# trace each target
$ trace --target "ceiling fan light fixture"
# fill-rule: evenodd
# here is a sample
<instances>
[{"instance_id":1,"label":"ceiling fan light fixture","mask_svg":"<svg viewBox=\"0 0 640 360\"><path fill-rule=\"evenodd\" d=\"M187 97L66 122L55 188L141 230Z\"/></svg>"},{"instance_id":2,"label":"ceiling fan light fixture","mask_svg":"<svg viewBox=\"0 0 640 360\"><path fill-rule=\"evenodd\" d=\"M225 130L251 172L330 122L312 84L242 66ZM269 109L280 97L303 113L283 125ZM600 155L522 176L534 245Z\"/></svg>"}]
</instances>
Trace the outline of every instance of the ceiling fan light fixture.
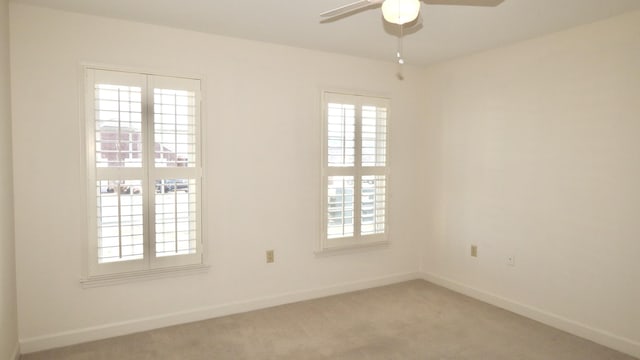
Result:
<instances>
[{"instance_id":1,"label":"ceiling fan light fixture","mask_svg":"<svg viewBox=\"0 0 640 360\"><path fill-rule=\"evenodd\" d=\"M385 0L382 5L382 11L384 19L388 22L400 25L410 22L416 19L419 13L420 7L420 0Z\"/></svg>"}]
</instances>

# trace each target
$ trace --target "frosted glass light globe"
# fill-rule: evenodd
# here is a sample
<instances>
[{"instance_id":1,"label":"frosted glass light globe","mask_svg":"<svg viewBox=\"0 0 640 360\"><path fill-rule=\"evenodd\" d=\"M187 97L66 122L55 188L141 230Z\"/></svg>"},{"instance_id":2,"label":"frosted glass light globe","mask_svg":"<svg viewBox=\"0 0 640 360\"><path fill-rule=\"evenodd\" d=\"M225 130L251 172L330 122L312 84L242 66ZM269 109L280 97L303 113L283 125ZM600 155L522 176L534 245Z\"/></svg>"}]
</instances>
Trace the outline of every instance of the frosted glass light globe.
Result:
<instances>
[{"instance_id":1,"label":"frosted glass light globe","mask_svg":"<svg viewBox=\"0 0 640 360\"><path fill-rule=\"evenodd\" d=\"M385 0L382 5L382 11L384 19L388 22L401 25L412 21L417 18L420 8L420 0Z\"/></svg>"}]
</instances>

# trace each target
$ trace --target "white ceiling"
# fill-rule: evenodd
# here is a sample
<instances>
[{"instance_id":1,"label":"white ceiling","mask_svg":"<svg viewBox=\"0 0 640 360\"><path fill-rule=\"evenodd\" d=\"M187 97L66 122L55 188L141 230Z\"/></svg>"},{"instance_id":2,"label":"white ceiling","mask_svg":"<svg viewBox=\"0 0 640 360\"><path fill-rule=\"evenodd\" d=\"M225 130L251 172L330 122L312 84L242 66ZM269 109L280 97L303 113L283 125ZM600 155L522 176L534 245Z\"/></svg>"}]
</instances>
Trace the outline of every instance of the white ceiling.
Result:
<instances>
[{"instance_id":1,"label":"white ceiling","mask_svg":"<svg viewBox=\"0 0 640 360\"><path fill-rule=\"evenodd\" d=\"M330 23L320 23L319 13L356 0L123 0L11 0L16 3L24 3L77 12L131 20L236 37L385 60L394 61L397 38L385 31L379 8L369 9ZM424 65L466 54L492 48L635 10L640 9L640 0L506 0L498 7L478 7L422 4L422 29L404 37L404 54L408 64Z\"/></svg>"}]
</instances>

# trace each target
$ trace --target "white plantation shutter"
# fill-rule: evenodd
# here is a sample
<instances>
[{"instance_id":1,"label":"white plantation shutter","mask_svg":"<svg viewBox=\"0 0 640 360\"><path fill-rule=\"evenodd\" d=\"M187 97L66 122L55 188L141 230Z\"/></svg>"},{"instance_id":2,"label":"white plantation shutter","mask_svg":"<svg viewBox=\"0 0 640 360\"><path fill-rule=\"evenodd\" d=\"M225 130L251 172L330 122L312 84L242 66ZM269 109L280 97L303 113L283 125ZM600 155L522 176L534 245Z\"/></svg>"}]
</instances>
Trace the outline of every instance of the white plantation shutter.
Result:
<instances>
[{"instance_id":1,"label":"white plantation shutter","mask_svg":"<svg viewBox=\"0 0 640 360\"><path fill-rule=\"evenodd\" d=\"M366 167L380 167L384 168L386 165L386 152L387 130L387 106L363 105L361 108L361 134L362 140L361 144L362 152L362 159L361 166Z\"/></svg>"},{"instance_id":2,"label":"white plantation shutter","mask_svg":"<svg viewBox=\"0 0 640 360\"><path fill-rule=\"evenodd\" d=\"M142 194L138 191L132 193L124 187L118 185L117 183L125 183L129 186L141 189L143 183L139 180L118 181L104 180L98 180L96 191L97 202L96 206L97 216L97 260L99 264L121 261L139 260L144 258L144 215ZM115 187L109 184L116 184Z\"/></svg>"},{"instance_id":3,"label":"white plantation shutter","mask_svg":"<svg viewBox=\"0 0 640 360\"><path fill-rule=\"evenodd\" d=\"M367 175L362 177L361 196L361 235L381 234L385 232L386 210L386 175Z\"/></svg>"},{"instance_id":4,"label":"white plantation shutter","mask_svg":"<svg viewBox=\"0 0 640 360\"><path fill-rule=\"evenodd\" d=\"M155 268L173 265L185 265L199 262L201 258L199 242L200 234L200 187L199 130L199 92L200 84L198 80L155 76L150 79L152 91L154 119L148 130L153 136L154 142L149 144L154 159L149 170L150 178L155 188L155 195L151 200L150 212L153 219L152 246L152 256Z\"/></svg>"},{"instance_id":5,"label":"white plantation shutter","mask_svg":"<svg viewBox=\"0 0 640 360\"><path fill-rule=\"evenodd\" d=\"M86 69L87 97L87 141L88 175L90 184L89 199L90 262L88 276L94 276L202 263L200 204L201 173L199 147L200 139L199 80L94 69Z\"/></svg>"},{"instance_id":6,"label":"white plantation shutter","mask_svg":"<svg viewBox=\"0 0 640 360\"><path fill-rule=\"evenodd\" d=\"M355 135L356 131L355 124L356 116L355 105L347 104L329 103L327 106L327 145L328 152L327 165L331 167L353 167L355 164Z\"/></svg>"},{"instance_id":7,"label":"white plantation shutter","mask_svg":"<svg viewBox=\"0 0 640 360\"><path fill-rule=\"evenodd\" d=\"M387 127L389 99L325 92L323 96L323 134L323 218L324 230L319 247L319 251L337 248L371 244L386 241L387 201L388 168L387 163Z\"/></svg>"},{"instance_id":8,"label":"white plantation shutter","mask_svg":"<svg viewBox=\"0 0 640 360\"><path fill-rule=\"evenodd\" d=\"M327 185L327 205L326 209L327 215L327 238L331 239L345 237L349 237L354 235L355 198L354 189L355 182L353 176L328 176Z\"/></svg>"}]
</instances>

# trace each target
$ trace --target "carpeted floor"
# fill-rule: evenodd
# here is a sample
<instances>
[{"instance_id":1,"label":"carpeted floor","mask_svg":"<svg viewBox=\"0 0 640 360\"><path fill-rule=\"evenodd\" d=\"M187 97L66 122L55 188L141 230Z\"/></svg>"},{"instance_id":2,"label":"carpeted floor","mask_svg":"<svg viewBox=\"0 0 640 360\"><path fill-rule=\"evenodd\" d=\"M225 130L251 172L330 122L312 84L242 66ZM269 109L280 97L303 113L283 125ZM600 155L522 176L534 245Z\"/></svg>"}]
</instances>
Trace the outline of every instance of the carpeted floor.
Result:
<instances>
[{"instance_id":1,"label":"carpeted floor","mask_svg":"<svg viewBox=\"0 0 640 360\"><path fill-rule=\"evenodd\" d=\"M591 342L423 281L417 280L399 284L303 302L99 341L22 356L22 360L88 359L92 360L165 359L187 360L204 359L298 359L424 359L549 360L588 360L592 359L629 360L633 358Z\"/></svg>"}]
</instances>

